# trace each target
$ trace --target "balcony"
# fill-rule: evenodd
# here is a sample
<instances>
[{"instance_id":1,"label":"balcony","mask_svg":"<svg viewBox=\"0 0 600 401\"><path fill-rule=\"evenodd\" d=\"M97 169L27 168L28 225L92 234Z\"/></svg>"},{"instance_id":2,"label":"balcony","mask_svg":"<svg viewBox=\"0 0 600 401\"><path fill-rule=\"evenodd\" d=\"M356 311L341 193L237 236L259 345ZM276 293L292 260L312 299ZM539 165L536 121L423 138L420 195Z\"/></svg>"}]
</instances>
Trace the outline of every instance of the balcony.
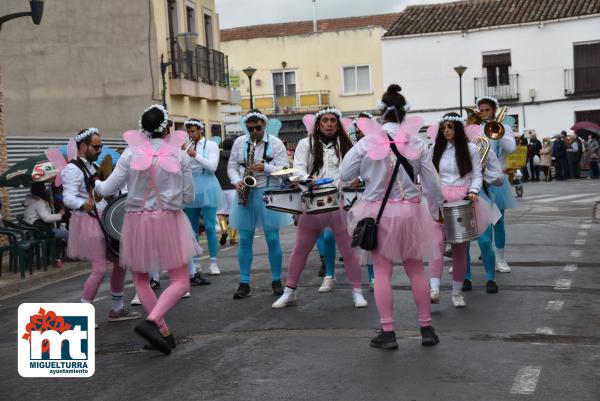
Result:
<instances>
[{"instance_id":1,"label":"balcony","mask_svg":"<svg viewBox=\"0 0 600 401\"><path fill-rule=\"evenodd\" d=\"M182 50L174 39L169 39L170 59L173 63L171 67L169 87L171 95L179 95L228 102L230 97L229 92L228 58L224 53L198 45L191 51L186 52Z\"/></svg>"},{"instance_id":2,"label":"balcony","mask_svg":"<svg viewBox=\"0 0 600 401\"><path fill-rule=\"evenodd\" d=\"M253 96L254 107L269 115L279 115L314 112L330 105L330 100L329 91L309 91L307 92L298 92L294 95L280 96L272 94ZM250 98L249 97L242 97L241 106L245 113L250 109Z\"/></svg>"},{"instance_id":3,"label":"balcony","mask_svg":"<svg viewBox=\"0 0 600 401\"><path fill-rule=\"evenodd\" d=\"M564 70L565 92L565 96L573 96L595 94L600 93L600 66L591 67L568 69Z\"/></svg>"},{"instance_id":4,"label":"balcony","mask_svg":"<svg viewBox=\"0 0 600 401\"><path fill-rule=\"evenodd\" d=\"M519 74L509 74L505 76L499 76L498 79L489 79L489 77L482 77L474 78L474 82L475 100L482 96L489 96L494 97L501 101L514 101L519 100Z\"/></svg>"}]
</instances>

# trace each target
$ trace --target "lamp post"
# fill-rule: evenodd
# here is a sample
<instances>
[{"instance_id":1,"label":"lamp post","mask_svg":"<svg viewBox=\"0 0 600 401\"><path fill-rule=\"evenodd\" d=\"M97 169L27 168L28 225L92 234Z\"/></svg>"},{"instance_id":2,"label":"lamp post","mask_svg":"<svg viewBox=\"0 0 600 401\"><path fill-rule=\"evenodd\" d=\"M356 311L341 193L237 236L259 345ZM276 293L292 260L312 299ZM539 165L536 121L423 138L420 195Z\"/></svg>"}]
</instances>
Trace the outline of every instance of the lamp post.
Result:
<instances>
[{"instance_id":1,"label":"lamp post","mask_svg":"<svg viewBox=\"0 0 600 401\"><path fill-rule=\"evenodd\" d=\"M191 32L184 32L176 35L176 40L178 48L183 49L187 61L191 66L191 55L196 45L196 40L199 34ZM165 75L168 67L180 61L179 58L172 54L172 60L167 62L164 61L164 54L161 54L160 63L161 74L163 86L162 89L162 98L163 106L167 109L166 98L166 79Z\"/></svg>"},{"instance_id":2,"label":"lamp post","mask_svg":"<svg viewBox=\"0 0 600 401\"><path fill-rule=\"evenodd\" d=\"M0 32L2 28L2 24L6 22L20 17L31 16L32 20L35 25L39 25L41 23L43 12L44 4L43 0L30 0L30 12L20 12L6 15L0 18Z\"/></svg>"},{"instance_id":3,"label":"lamp post","mask_svg":"<svg viewBox=\"0 0 600 401\"><path fill-rule=\"evenodd\" d=\"M459 77L459 96L460 112L461 118L463 113L462 98L462 77L464 73L467 69L467 67L462 65L461 65L454 67L454 69Z\"/></svg>"},{"instance_id":4,"label":"lamp post","mask_svg":"<svg viewBox=\"0 0 600 401\"><path fill-rule=\"evenodd\" d=\"M245 68L243 71L247 76L249 79L250 99L250 110L254 109L253 99L252 86L252 77L255 73L256 72L256 68L250 67Z\"/></svg>"}]
</instances>

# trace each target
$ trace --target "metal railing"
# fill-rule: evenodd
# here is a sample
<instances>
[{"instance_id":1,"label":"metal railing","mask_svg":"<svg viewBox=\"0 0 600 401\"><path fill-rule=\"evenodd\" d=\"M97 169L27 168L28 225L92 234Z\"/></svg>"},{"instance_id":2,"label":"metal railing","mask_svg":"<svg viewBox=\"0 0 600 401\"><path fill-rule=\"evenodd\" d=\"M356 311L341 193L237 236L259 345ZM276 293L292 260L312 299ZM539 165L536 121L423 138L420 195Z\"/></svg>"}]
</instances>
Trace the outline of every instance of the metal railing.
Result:
<instances>
[{"instance_id":1,"label":"metal railing","mask_svg":"<svg viewBox=\"0 0 600 401\"><path fill-rule=\"evenodd\" d=\"M590 67L569 69L565 69L564 72L565 96L582 95L600 92L600 66Z\"/></svg>"},{"instance_id":2,"label":"metal railing","mask_svg":"<svg viewBox=\"0 0 600 401\"><path fill-rule=\"evenodd\" d=\"M482 96L491 96L496 98L499 100L519 100L519 74L508 74L508 84L500 84L499 80L494 80L497 82L492 82L486 77L480 77L474 78L474 82L475 100Z\"/></svg>"},{"instance_id":3,"label":"metal railing","mask_svg":"<svg viewBox=\"0 0 600 401\"><path fill-rule=\"evenodd\" d=\"M253 97L254 108L259 109L266 114L275 115L280 115L300 113L317 111L325 107L330 105L330 95L329 91L307 91L283 96L274 94L258 95ZM247 112L250 108L250 96L243 96L241 103L243 112Z\"/></svg>"},{"instance_id":4,"label":"metal railing","mask_svg":"<svg viewBox=\"0 0 600 401\"><path fill-rule=\"evenodd\" d=\"M222 52L199 45L196 45L192 51L183 51L175 39L169 39L170 61L173 61L171 72L171 78L181 78L216 86L229 87L228 64L228 57Z\"/></svg>"}]
</instances>

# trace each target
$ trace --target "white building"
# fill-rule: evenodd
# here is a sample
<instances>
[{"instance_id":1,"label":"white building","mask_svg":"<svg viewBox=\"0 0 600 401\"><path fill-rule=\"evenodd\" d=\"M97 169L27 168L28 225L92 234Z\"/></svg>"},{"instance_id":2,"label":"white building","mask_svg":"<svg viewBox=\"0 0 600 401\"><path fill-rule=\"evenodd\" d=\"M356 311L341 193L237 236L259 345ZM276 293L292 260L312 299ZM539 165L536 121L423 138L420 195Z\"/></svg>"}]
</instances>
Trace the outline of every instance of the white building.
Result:
<instances>
[{"instance_id":1,"label":"white building","mask_svg":"<svg viewBox=\"0 0 600 401\"><path fill-rule=\"evenodd\" d=\"M569 128L577 121L592 120L600 125L600 0L565 1L561 0L466 0L457 2L407 7L383 38L383 62L384 84L399 83L414 112L424 117L429 125L445 113L459 110L459 78L453 67L461 65L468 67L462 78L463 106L474 107L475 98L482 95L495 96L504 104L510 106L509 114L515 117L518 130L535 129L540 137L551 136Z\"/></svg>"}]
</instances>

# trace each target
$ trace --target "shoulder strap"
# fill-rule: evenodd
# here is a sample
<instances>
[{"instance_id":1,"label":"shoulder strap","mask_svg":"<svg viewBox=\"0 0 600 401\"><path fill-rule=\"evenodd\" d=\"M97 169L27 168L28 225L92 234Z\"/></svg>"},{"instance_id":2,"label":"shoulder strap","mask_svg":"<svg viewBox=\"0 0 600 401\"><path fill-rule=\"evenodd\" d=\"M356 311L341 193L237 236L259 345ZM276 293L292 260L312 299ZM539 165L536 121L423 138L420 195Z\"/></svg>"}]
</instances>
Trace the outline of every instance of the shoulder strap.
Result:
<instances>
[{"instance_id":1,"label":"shoulder strap","mask_svg":"<svg viewBox=\"0 0 600 401\"><path fill-rule=\"evenodd\" d=\"M378 213L376 220L376 224L378 225L391 192L393 186L397 176L400 164L400 159L397 159L396 163L395 164L391 179L389 183L381 206Z\"/></svg>"},{"instance_id":2,"label":"shoulder strap","mask_svg":"<svg viewBox=\"0 0 600 401\"><path fill-rule=\"evenodd\" d=\"M88 193L91 193L92 187L93 187L92 182L92 176L93 176L89 170L87 168L81 159L77 158L70 161L69 163L74 165L80 169L84 176L84 182Z\"/></svg>"},{"instance_id":3,"label":"shoulder strap","mask_svg":"<svg viewBox=\"0 0 600 401\"><path fill-rule=\"evenodd\" d=\"M412 181L414 184L415 180L414 171L412 166L408 160L403 156L400 154L395 144L396 143L391 143L390 146L395 155L400 162Z\"/></svg>"}]
</instances>

